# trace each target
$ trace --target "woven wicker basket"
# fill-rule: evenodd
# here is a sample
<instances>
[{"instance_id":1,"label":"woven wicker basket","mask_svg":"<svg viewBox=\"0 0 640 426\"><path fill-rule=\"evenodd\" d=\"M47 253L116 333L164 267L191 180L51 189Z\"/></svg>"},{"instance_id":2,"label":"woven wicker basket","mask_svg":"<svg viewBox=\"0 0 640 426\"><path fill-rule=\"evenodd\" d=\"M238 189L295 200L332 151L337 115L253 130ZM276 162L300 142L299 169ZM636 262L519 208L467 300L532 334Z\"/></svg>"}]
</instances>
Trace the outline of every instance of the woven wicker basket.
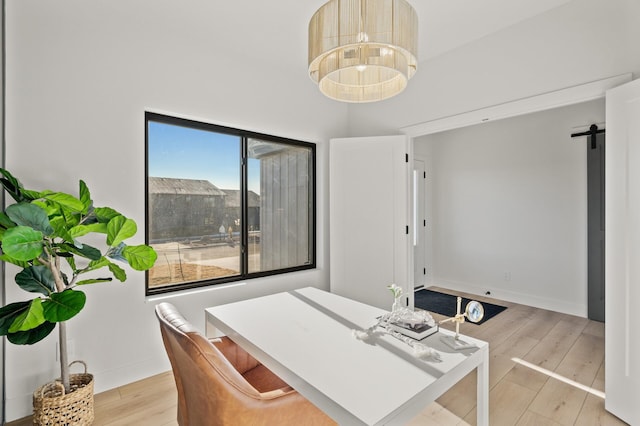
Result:
<instances>
[{"instance_id":1,"label":"woven wicker basket","mask_svg":"<svg viewBox=\"0 0 640 426\"><path fill-rule=\"evenodd\" d=\"M65 394L64 385L58 380L45 384L33 393L33 423L42 426L65 425L92 425L94 418L94 386L93 375L87 373L87 365L82 361L75 361L70 364L79 363L84 365L84 373L70 374L70 380L71 392Z\"/></svg>"}]
</instances>

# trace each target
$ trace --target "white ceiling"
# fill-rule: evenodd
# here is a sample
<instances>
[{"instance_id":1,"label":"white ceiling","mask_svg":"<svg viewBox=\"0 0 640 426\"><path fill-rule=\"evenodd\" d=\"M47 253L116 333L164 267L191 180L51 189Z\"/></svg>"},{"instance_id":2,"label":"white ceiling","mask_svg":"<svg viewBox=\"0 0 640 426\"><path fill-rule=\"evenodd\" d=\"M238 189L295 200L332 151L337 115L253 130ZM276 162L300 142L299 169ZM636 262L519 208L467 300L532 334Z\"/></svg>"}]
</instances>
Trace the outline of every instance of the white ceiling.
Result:
<instances>
[{"instance_id":1,"label":"white ceiling","mask_svg":"<svg viewBox=\"0 0 640 426\"><path fill-rule=\"evenodd\" d=\"M155 13L168 14L170 20L186 23L179 31L190 40L198 40L212 49L226 50L236 55L248 57L254 62L290 70L307 69L307 37L309 19L326 0L235 0L226 2L206 0L195 0L191 5L196 7L177 6L174 1L166 0L156 3L155 9L149 11L150 16ZM421 62L567 3L573 0L408 0L418 13L420 36L418 58Z\"/></svg>"},{"instance_id":2,"label":"white ceiling","mask_svg":"<svg viewBox=\"0 0 640 426\"><path fill-rule=\"evenodd\" d=\"M428 59L478 39L567 3L572 0L409 0L418 13L420 26L420 39L419 54L420 60Z\"/></svg>"}]
</instances>

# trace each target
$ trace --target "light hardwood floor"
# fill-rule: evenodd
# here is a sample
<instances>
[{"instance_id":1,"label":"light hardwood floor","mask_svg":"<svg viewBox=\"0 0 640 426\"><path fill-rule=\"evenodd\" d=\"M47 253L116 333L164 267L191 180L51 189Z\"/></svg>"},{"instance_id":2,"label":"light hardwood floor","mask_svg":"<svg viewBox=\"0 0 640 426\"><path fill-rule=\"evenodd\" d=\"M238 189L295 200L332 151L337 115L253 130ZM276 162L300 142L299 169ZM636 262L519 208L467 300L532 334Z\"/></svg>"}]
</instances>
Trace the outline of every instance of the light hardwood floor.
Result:
<instances>
[{"instance_id":1,"label":"light hardwood floor","mask_svg":"<svg viewBox=\"0 0 640 426\"><path fill-rule=\"evenodd\" d=\"M604 324L577 317L483 297L460 294L470 298L505 305L508 309L481 325L463 323L460 332L490 342L490 422L491 426L508 425L528 426L575 425L626 425L604 410L604 399L587 390L604 391ZM171 371L150 378L95 395L95 426L137 425L162 426L176 425L176 392ZM474 371L462 380L412 420L411 426L475 425L476 379ZM15 426L31 425L31 418L26 418L6 425ZM578 383L588 390L581 389L570 383ZM555 373L557 377L551 377L548 373Z\"/></svg>"}]
</instances>

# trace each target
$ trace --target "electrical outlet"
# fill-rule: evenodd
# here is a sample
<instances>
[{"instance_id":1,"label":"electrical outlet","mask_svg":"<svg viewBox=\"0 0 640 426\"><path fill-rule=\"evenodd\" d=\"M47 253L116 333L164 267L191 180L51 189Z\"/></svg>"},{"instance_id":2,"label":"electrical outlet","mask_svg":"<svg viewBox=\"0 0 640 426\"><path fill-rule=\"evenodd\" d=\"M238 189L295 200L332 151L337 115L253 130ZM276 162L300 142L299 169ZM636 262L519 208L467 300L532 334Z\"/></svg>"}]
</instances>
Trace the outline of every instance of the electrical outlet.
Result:
<instances>
[{"instance_id":1,"label":"electrical outlet","mask_svg":"<svg viewBox=\"0 0 640 426\"><path fill-rule=\"evenodd\" d=\"M508 272L504 272L504 281L508 281L507 282L511 281L511 272L507 271Z\"/></svg>"}]
</instances>

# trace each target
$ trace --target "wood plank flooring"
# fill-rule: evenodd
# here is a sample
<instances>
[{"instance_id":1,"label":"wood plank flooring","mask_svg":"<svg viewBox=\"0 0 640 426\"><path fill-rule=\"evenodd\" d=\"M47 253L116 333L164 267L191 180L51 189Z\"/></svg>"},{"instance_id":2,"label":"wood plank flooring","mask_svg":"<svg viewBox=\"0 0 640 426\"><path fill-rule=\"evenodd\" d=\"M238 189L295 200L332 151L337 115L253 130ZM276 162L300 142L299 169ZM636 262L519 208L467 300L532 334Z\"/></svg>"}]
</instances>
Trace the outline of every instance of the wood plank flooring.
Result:
<instances>
[{"instance_id":1,"label":"wood plank flooring","mask_svg":"<svg viewBox=\"0 0 640 426\"><path fill-rule=\"evenodd\" d=\"M509 306L506 310L480 326L468 323L462 324L460 332L490 342L490 424L494 426L507 425L511 426L604 425L626 425L621 421L604 410L604 399L588 390L604 392L604 324L577 317L483 297L459 293L469 298ZM171 371L95 395L95 426L175 426L177 396ZM473 371L412 420L410 426L441 426L476 425L476 375ZM31 417L6 424L9 426L31 426ZM436 320L444 317L434 314Z\"/></svg>"}]
</instances>

